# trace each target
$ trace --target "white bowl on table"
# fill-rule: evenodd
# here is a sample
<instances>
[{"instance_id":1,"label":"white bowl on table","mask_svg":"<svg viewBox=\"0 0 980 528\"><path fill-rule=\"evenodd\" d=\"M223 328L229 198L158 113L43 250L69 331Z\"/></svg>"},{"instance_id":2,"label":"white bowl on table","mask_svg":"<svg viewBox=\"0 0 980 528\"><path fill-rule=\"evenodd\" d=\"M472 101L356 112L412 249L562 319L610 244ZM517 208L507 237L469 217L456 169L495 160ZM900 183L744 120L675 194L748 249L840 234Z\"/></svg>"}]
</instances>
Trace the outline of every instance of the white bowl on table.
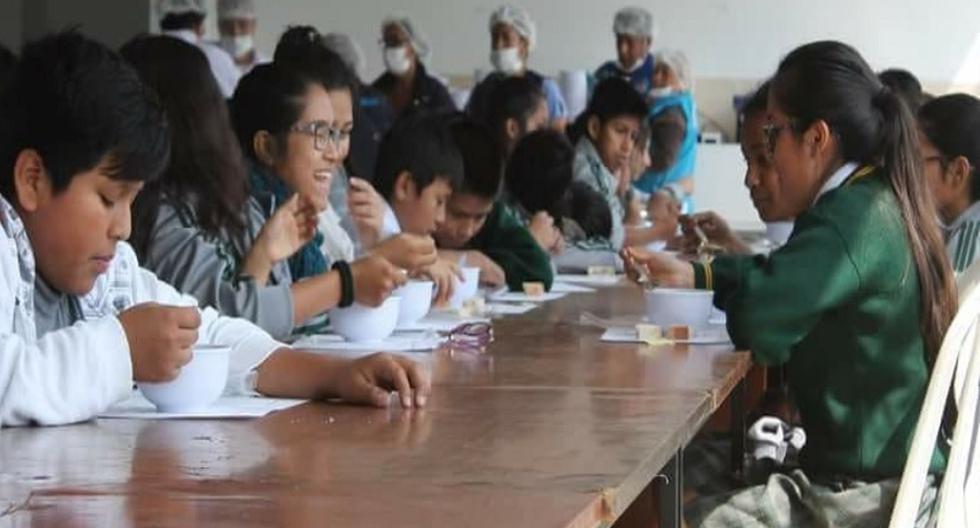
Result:
<instances>
[{"instance_id":1,"label":"white bowl on table","mask_svg":"<svg viewBox=\"0 0 980 528\"><path fill-rule=\"evenodd\" d=\"M463 277L462 281L456 280L453 294L448 302L451 309L458 309L462 308L465 302L477 296L479 289L480 268L476 267L463 267L461 270Z\"/></svg>"},{"instance_id":2,"label":"white bowl on table","mask_svg":"<svg viewBox=\"0 0 980 528\"><path fill-rule=\"evenodd\" d=\"M675 325L686 325L694 329L707 327L712 314L712 306L713 291L707 290L663 288L659 287L645 291L647 321L652 324L664 327Z\"/></svg>"},{"instance_id":3,"label":"white bowl on table","mask_svg":"<svg viewBox=\"0 0 980 528\"><path fill-rule=\"evenodd\" d=\"M330 310L329 314L331 329L349 341L356 342L372 342L384 340L391 335L398 323L401 301L401 297L393 294L379 306L373 308L358 303L346 308L337 308Z\"/></svg>"},{"instance_id":4,"label":"white bowl on table","mask_svg":"<svg viewBox=\"0 0 980 528\"><path fill-rule=\"evenodd\" d=\"M139 382L138 387L146 398L157 407L159 412L184 412L198 410L208 407L220 397L224 390L227 381L229 365L230 347L214 345L197 345L193 348L191 361L182 367L177 377L173 381L159 383Z\"/></svg>"},{"instance_id":5,"label":"white bowl on table","mask_svg":"<svg viewBox=\"0 0 980 528\"><path fill-rule=\"evenodd\" d=\"M434 287L433 281L420 281L412 280L394 291L393 295L401 297L401 301L397 323L397 327L407 327L415 324L427 315L431 307Z\"/></svg>"}]
</instances>

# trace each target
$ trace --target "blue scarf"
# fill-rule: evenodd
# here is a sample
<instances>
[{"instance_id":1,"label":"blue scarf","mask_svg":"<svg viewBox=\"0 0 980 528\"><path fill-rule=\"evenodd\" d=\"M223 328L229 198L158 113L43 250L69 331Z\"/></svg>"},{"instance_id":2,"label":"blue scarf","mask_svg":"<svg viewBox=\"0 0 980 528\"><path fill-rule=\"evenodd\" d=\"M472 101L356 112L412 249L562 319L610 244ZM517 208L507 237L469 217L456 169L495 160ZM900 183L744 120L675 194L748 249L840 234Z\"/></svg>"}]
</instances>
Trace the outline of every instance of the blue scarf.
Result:
<instances>
[{"instance_id":1,"label":"blue scarf","mask_svg":"<svg viewBox=\"0 0 980 528\"><path fill-rule=\"evenodd\" d=\"M277 175L271 174L255 163L250 163L249 170L250 190L252 195L261 205L267 215L271 216L279 206L290 198L292 193ZM288 259L289 267L293 281L321 274L328 270L328 264L320 249L324 239L323 234L317 229L312 240L305 245Z\"/></svg>"}]
</instances>

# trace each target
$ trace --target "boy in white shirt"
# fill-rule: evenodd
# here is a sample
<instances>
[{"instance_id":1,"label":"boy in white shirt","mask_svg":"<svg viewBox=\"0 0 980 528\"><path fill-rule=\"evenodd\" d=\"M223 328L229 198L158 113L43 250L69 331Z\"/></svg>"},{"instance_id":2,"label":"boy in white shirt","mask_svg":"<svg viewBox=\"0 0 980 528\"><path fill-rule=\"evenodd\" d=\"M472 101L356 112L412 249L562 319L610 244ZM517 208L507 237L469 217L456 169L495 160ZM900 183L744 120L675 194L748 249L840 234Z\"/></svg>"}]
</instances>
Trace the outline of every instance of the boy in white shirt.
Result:
<instances>
[{"instance_id":1,"label":"boy in white shirt","mask_svg":"<svg viewBox=\"0 0 980 528\"><path fill-rule=\"evenodd\" d=\"M350 401L386 406L391 390L397 390L404 406L424 405L429 389L427 376L414 362L381 354L350 361L292 349L277 342L249 322L220 316L213 309L198 310L194 299L182 295L139 266L132 249L124 242L130 233L132 203L141 188L161 173L169 150L169 132L161 106L119 56L80 34L69 32L46 37L27 46L0 103L0 426L35 424L52 425L87 420L130 394L134 381L167 381L176 377L197 342L229 345L232 349L227 393L306 398L340 397Z\"/></svg>"}]
</instances>

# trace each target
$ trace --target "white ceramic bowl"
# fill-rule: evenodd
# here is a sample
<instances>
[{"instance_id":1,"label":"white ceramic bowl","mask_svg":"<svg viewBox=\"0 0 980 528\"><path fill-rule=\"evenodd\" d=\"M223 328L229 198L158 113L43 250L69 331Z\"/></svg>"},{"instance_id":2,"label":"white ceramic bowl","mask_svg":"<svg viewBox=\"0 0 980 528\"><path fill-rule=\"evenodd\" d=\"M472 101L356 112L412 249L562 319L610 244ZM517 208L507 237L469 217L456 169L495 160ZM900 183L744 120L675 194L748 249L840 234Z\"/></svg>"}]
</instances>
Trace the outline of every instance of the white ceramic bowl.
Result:
<instances>
[{"instance_id":1,"label":"white ceramic bowl","mask_svg":"<svg viewBox=\"0 0 980 528\"><path fill-rule=\"evenodd\" d=\"M177 378L169 382L157 383L139 382L138 386L145 397L156 406L160 412L184 412L206 408L217 400L224 390L227 380L229 364L230 346L198 345L193 348L193 356L190 362L182 367Z\"/></svg>"},{"instance_id":2,"label":"white ceramic bowl","mask_svg":"<svg viewBox=\"0 0 980 528\"><path fill-rule=\"evenodd\" d=\"M400 327L413 325L427 315L430 309L432 302L434 283L431 281L409 281L403 286L395 290L393 295L401 297L401 302L399 312L397 325Z\"/></svg>"},{"instance_id":3,"label":"white ceramic bowl","mask_svg":"<svg viewBox=\"0 0 980 528\"><path fill-rule=\"evenodd\" d=\"M464 267L460 269L465 280L461 281L456 280L454 292L449 301L449 307L452 309L459 309L463 307L464 302L477 296L479 289L479 284L480 268L474 267Z\"/></svg>"},{"instance_id":4,"label":"white ceramic bowl","mask_svg":"<svg viewBox=\"0 0 980 528\"><path fill-rule=\"evenodd\" d=\"M368 307L358 303L346 308L337 308L330 310L329 315L332 330L349 341L358 342L371 342L380 341L391 335L397 325L400 311L401 297L393 294L379 306L375 308Z\"/></svg>"},{"instance_id":5,"label":"white ceramic bowl","mask_svg":"<svg viewBox=\"0 0 980 528\"><path fill-rule=\"evenodd\" d=\"M703 328L707 326L712 313L712 303L713 291L706 290L660 288L659 287L645 292L646 302L646 313L648 322L659 326L666 327L673 325L687 325L693 328Z\"/></svg>"}]
</instances>

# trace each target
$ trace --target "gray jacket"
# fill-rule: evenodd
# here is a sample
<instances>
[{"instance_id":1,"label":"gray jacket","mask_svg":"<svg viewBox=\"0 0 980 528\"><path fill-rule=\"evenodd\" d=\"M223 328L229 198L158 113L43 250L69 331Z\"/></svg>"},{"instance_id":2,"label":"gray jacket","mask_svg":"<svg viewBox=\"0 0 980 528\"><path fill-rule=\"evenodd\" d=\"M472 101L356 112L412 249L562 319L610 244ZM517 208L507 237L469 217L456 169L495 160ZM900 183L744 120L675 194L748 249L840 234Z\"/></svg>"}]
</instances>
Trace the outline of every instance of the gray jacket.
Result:
<instances>
[{"instance_id":1,"label":"gray jacket","mask_svg":"<svg viewBox=\"0 0 980 528\"><path fill-rule=\"evenodd\" d=\"M259 286L250 278L240 276L238 269L243 259L243 250L238 249L226 239L219 239L203 234L189 205L165 199L161 204L148 249L143 257L143 266L180 291L198 298L200 306L212 306L224 315L245 318L280 340L291 336L293 329L293 300L290 288L292 281L287 261L276 263L266 286ZM247 232L245 243L252 245L267 217L254 199L249 199L246 210Z\"/></svg>"}]
</instances>

